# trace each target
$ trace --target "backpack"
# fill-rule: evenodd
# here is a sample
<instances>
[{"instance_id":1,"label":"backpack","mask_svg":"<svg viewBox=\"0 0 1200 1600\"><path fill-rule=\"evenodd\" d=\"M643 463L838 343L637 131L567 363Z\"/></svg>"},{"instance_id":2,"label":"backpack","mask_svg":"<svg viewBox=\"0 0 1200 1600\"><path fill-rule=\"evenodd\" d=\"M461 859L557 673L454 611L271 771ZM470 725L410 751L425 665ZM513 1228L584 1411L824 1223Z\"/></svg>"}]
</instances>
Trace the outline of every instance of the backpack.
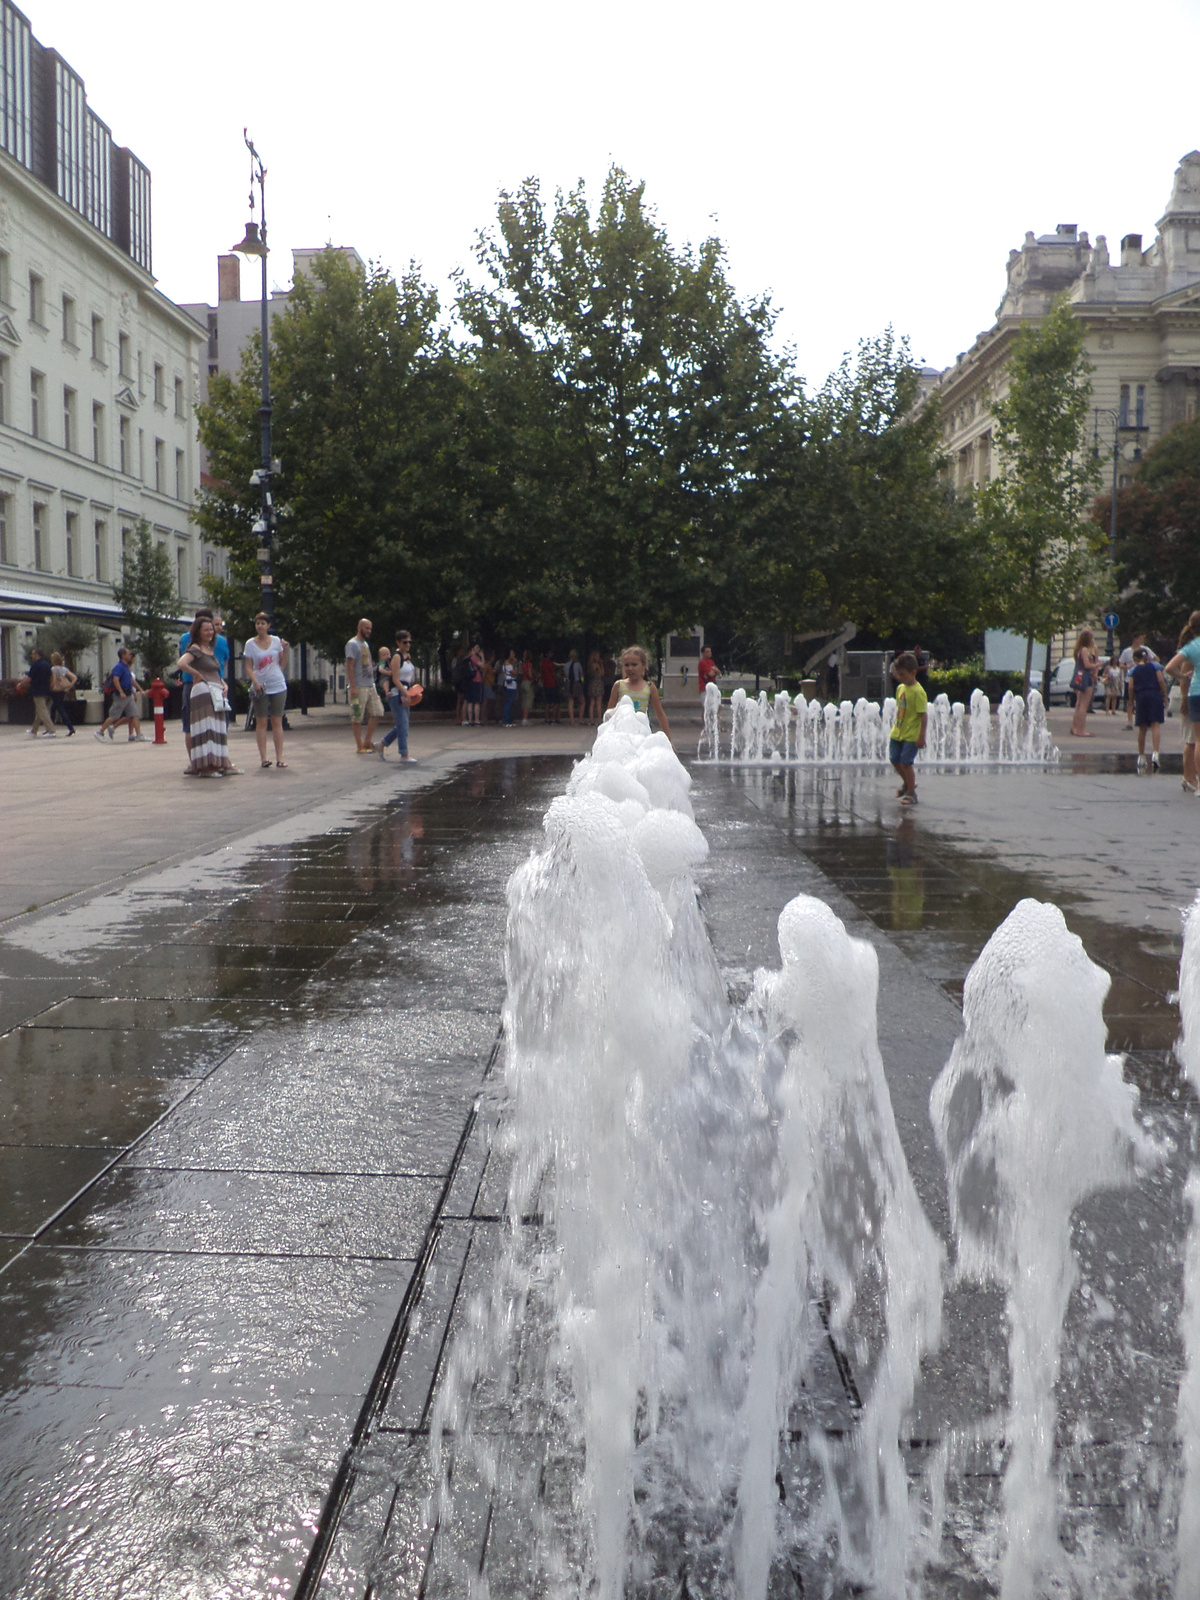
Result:
<instances>
[{"instance_id":1,"label":"backpack","mask_svg":"<svg viewBox=\"0 0 1200 1600\"><path fill-rule=\"evenodd\" d=\"M110 669L103 681L102 688L103 695L110 696L118 693L118 687L114 675L114 669Z\"/></svg>"}]
</instances>

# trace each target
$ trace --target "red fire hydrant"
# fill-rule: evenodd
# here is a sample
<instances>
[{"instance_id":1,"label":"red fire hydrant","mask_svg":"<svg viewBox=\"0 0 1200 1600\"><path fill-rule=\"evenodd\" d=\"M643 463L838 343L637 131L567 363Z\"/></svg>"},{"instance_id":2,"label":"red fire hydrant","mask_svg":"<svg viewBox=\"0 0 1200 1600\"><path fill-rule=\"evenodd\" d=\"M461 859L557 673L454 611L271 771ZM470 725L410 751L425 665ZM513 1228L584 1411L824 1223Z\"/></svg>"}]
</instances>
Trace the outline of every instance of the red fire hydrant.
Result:
<instances>
[{"instance_id":1,"label":"red fire hydrant","mask_svg":"<svg viewBox=\"0 0 1200 1600\"><path fill-rule=\"evenodd\" d=\"M152 703L155 729L154 744L165 744L165 707L170 691L161 678L155 678L148 689L148 697Z\"/></svg>"}]
</instances>

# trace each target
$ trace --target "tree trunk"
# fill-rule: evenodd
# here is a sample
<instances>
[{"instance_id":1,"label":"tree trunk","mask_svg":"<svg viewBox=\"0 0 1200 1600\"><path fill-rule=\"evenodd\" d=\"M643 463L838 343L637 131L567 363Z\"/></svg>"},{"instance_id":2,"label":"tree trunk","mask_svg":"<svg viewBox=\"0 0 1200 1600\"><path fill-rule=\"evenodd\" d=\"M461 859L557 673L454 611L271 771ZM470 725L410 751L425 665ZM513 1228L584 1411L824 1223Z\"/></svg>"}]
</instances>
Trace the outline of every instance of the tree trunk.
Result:
<instances>
[{"instance_id":1,"label":"tree trunk","mask_svg":"<svg viewBox=\"0 0 1200 1600\"><path fill-rule=\"evenodd\" d=\"M1031 666L1034 640L1032 630L1027 637L1023 685L1023 698L1027 699L1030 689ZM1048 685L1045 685L1045 692L1048 693Z\"/></svg>"}]
</instances>

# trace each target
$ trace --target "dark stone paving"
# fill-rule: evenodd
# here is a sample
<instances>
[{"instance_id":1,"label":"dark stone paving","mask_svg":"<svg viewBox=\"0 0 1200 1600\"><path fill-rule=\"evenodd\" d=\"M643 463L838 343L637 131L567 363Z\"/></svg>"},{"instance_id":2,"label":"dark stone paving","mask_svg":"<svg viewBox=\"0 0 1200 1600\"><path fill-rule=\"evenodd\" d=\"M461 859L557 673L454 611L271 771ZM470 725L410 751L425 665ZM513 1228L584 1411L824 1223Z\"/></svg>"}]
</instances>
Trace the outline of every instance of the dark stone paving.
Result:
<instances>
[{"instance_id":1,"label":"dark stone paving","mask_svg":"<svg viewBox=\"0 0 1200 1600\"><path fill-rule=\"evenodd\" d=\"M18 1600L84 1600L117 1594L209 1600L274 1593L347 1600L451 1594L451 1555L484 1576L494 1595L524 1595L527 1535L512 1506L471 1494L450 1552L427 1527L430 1409L449 1346L497 1261L507 1183L491 1143L503 1109L502 1086L488 1074L501 1006L506 877L539 838L541 815L569 768L554 757L490 762L393 802L376 820L261 855L181 908L146 890L138 914L60 973L22 951L0 949L0 1085L0 1594ZM757 965L776 965L775 918L792 894L815 892L879 951L881 1044L901 1136L928 1217L945 1234L945 1192L928 1116L928 1093L958 1030L962 977L989 934L1022 894L1057 899L1092 956L1113 973L1107 1020L1151 1111L1186 1153L1185 1100L1173 1059L1178 947L1160 910L1143 925L1099 914L1086 896L913 818L886 818L847 781L698 770L697 815L713 850L702 878L703 909L732 994L742 993ZM1103 1492L1119 1507L1125 1451L1155 1447L1170 1465L1183 1153L1157 1183L1085 1206L1077 1232L1084 1283L1105 1287L1116 1308L1106 1328L1077 1295L1068 1337L1091 1336L1089 1364L1063 1381L1064 1429L1088 1417L1091 1455L1070 1478L1085 1509ZM1002 1302L995 1292L964 1288L949 1297L944 1347L925 1373L910 1452L915 1473L951 1426L972 1425L1002 1402L1007 1380ZM801 1510L816 1489L801 1423L842 1434L853 1426L856 1379L851 1357L830 1345L780 1473L789 1506ZM535 1478L547 1518L565 1516L579 1469L530 1411L496 1411L496 1447ZM951 1526L965 1525L996 1499L1001 1464L995 1448L979 1447L954 1478ZM830 1574L802 1566L775 1574L772 1593L822 1592ZM938 1593L988 1593L950 1562ZM538 1371L537 1324L522 1359Z\"/></svg>"},{"instance_id":2,"label":"dark stone paving","mask_svg":"<svg viewBox=\"0 0 1200 1600\"><path fill-rule=\"evenodd\" d=\"M900 1133L923 1205L939 1233L948 1232L944 1182L928 1113L929 1092L959 1030L962 977L992 931L1023 895L1058 900L1092 956L1114 976L1106 1010L1114 1047L1132 1051L1127 1067L1160 1134L1174 1135L1175 1154L1165 1171L1130 1194L1098 1196L1081 1209L1075 1236L1083 1289L1073 1297L1064 1340L1068 1356L1059 1396L1064 1546L1095 1533L1098 1516L1118 1543L1132 1535L1150 1539L1177 1459L1172 1434L1181 1355L1175 1333L1180 1301L1179 1243L1186 1221L1181 1194L1190 1134L1183 1117L1189 1097L1169 1051L1179 1029L1175 1005L1179 944L1148 917L1144 929L1102 919L1044 875L1014 871L967 839L953 841L905 816L880 821L878 804L841 793L828 805L799 779L703 771L696 812L712 849L701 879L704 913L732 995L745 991L756 965L778 965L774 921L794 893L816 893L880 953L880 1041ZM440 1369L472 1295L487 1289L498 1254L505 1181L486 1161L486 1125L479 1116L403 1334L389 1393L358 1451L320 1575L304 1590L328 1600L391 1600L467 1594L462 1573L476 1573L495 1597L529 1594L531 1528L505 1496L458 1483L459 1522L451 1536L429 1526L429 1415ZM977 1443L958 1443L950 1467L945 1539L927 1571L927 1593L951 1597L994 1593L974 1564L968 1543L996 1513L1003 1465L1002 1440L988 1442L989 1420L1002 1415L1008 1380L1003 1296L993 1288L960 1285L946 1297L944 1345L925 1369L907 1452L913 1475L925 1472L953 1430L983 1430ZM535 1482L539 1513L550 1526L570 1504L581 1464L563 1459L561 1442L537 1422L537 1328L522 1345L513 1397L495 1421L484 1402L474 1427L490 1431L505 1472ZM821 1475L803 1441L812 1426L834 1438L851 1433L862 1379L852 1354L829 1344L808 1395L798 1405L779 1477L785 1518L802 1519L820 1493ZM861 1593L799 1546L787 1552L772 1576L771 1595ZM705 1593L702 1573L682 1579L677 1549L664 1554L647 1596ZM1170 1585L1162 1573L1133 1572L1126 1592L1165 1597ZM1098 1318L1095 1297L1106 1293L1114 1303ZM488 1117L504 1113L499 1085Z\"/></svg>"},{"instance_id":3,"label":"dark stone paving","mask_svg":"<svg viewBox=\"0 0 1200 1600\"><path fill-rule=\"evenodd\" d=\"M146 885L125 920L83 942L60 972L37 952L0 945L0 1316L0 1593L8 1600L87 1600L119 1594L212 1599L292 1592L414 1274L439 1285L449 1178L479 1158L457 1159L494 1047L503 992L504 881L532 843L564 763L535 759L493 763L406 794L369 822L262 854L178 906Z\"/></svg>"}]
</instances>

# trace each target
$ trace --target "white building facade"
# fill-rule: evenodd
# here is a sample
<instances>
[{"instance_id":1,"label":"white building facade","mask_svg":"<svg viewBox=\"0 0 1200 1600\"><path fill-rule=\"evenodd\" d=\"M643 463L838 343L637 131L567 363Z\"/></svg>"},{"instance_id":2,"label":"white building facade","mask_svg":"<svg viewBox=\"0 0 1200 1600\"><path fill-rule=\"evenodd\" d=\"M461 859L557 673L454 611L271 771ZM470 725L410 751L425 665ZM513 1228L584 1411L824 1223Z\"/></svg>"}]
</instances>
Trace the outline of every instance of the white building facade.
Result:
<instances>
[{"instance_id":1,"label":"white building facade","mask_svg":"<svg viewBox=\"0 0 1200 1600\"><path fill-rule=\"evenodd\" d=\"M111 591L140 520L170 556L185 614L201 600L206 553L191 519L199 472L195 411L203 336L193 321L155 289L151 268L149 172L127 151L119 151L86 103L82 84L61 59L33 41L26 18L5 0L0 0L0 181L0 678L24 671L24 648L39 624L64 613L88 618L102 630L98 658L82 664L101 674L113 661L123 625Z\"/></svg>"}]
</instances>

